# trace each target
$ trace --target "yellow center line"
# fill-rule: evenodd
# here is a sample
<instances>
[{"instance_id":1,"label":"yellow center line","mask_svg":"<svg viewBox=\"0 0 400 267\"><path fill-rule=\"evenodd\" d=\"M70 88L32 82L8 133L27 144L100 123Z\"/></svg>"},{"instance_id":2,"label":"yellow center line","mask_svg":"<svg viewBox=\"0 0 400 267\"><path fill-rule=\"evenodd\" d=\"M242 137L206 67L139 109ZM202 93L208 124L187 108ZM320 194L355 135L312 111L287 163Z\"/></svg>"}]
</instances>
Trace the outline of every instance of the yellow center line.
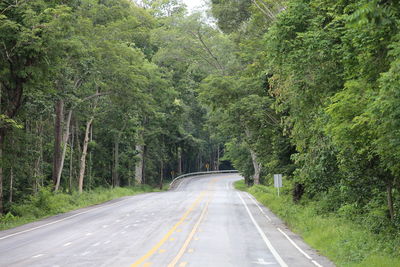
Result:
<instances>
[{"instance_id":1,"label":"yellow center line","mask_svg":"<svg viewBox=\"0 0 400 267\"><path fill-rule=\"evenodd\" d=\"M181 258L186 250L194 236L207 211L210 200L210 198L208 198L206 205L205 205L199 218L189 235L185 241L183 245L176 256L175 257L169 265L168 263L168 267L174 267L178 262Z\"/></svg>"},{"instance_id":2,"label":"yellow center line","mask_svg":"<svg viewBox=\"0 0 400 267\"><path fill-rule=\"evenodd\" d=\"M205 194L203 190L194 202L190 207L180 219L167 233L160 241L143 256L130 266L135 267L140 265L141 264L147 259L153 255L168 239L174 232L183 222L199 203L203 198Z\"/></svg>"}]
</instances>

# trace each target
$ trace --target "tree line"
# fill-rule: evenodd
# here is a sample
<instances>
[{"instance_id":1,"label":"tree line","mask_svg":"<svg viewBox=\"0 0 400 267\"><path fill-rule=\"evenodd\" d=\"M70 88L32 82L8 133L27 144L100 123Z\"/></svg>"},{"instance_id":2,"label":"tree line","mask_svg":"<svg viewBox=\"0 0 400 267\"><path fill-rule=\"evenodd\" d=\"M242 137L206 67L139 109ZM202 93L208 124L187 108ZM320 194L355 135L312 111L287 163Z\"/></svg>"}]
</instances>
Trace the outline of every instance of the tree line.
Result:
<instances>
[{"instance_id":1,"label":"tree line","mask_svg":"<svg viewBox=\"0 0 400 267\"><path fill-rule=\"evenodd\" d=\"M12 205L28 199L44 187L49 187L56 192L80 192L98 187L132 186L136 184L147 184L161 187L165 179L170 179L182 173L204 170L206 165L213 169L218 169L222 144L211 136L211 130L202 126L207 119L207 109L198 102L195 89L205 74L193 67L201 61L192 57L192 62L174 57L184 57L183 52L178 55L167 52L168 40L179 27L187 23L185 6L175 1L142 1L138 3L126 0L23 1L5 0L0 3L0 104L1 113L0 136L0 213L12 211ZM200 54L206 61L212 56ZM187 49L197 49L187 44Z\"/></svg>"},{"instance_id":2,"label":"tree line","mask_svg":"<svg viewBox=\"0 0 400 267\"><path fill-rule=\"evenodd\" d=\"M294 201L302 203L317 201L321 213L333 212L349 218L361 218L369 228L376 232L399 229L400 222L399 121L399 59L400 7L397 1L368 1L292 0L284 1L254 0L228 1L224 0L212 0L212 12L219 27L235 45L235 51L242 70L230 76L215 75L207 77L201 85L203 89L201 96L216 112L213 116L217 122L220 135L226 137L226 155L250 182L270 184L274 173L284 173L285 182L292 191Z\"/></svg>"},{"instance_id":3,"label":"tree line","mask_svg":"<svg viewBox=\"0 0 400 267\"><path fill-rule=\"evenodd\" d=\"M273 174L282 173L295 202L304 203L318 201L321 212L334 212L351 218L360 217L375 231L398 229L400 200L399 165L398 67L400 7L396 1L266 0L212 0L207 14L199 12L189 14L180 1L168 0L127 1L123 0L29 1L9 1L0 3L0 60L1 112L0 142L1 150L0 186L6 211L10 204L36 192L43 186L50 186L57 191L89 190L95 187L127 186L142 183L156 185L180 173L203 170L207 164L213 169L234 167L239 170L249 184L271 184Z\"/></svg>"}]
</instances>

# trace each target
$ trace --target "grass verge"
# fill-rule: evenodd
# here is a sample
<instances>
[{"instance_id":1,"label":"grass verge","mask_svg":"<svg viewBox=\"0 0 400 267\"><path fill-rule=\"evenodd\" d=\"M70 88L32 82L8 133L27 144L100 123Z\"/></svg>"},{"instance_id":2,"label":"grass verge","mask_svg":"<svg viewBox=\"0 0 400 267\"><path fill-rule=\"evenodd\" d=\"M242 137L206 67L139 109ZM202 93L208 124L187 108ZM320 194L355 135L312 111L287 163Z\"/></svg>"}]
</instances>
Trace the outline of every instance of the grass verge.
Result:
<instances>
[{"instance_id":1,"label":"grass verge","mask_svg":"<svg viewBox=\"0 0 400 267\"><path fill-rule=\"evenodd\" d=\"M310 202L304 205L297 205L292 202L290 195L282 195L278 197L274 188L260 185L256 185L250 188L246 186L243 180L235 183L235 188L239 190L246 191L253 195L259 202L266 206L277 215L295 232L302 236L305 241L311 246L319 251L333 261L337 266L344 267L400 267L400 252L398 244L400 238L387 234L374 234L348 219L344 219L333 214L318 214L318 202Z\"/></svg>"},{"instance_id":2,"label":"grass verge","mask_svg":"<svg viewBox=\"0 0 400 267\"><path fill-rule=\"evenodd\" d=\"M64 193L54 193L50 190L46 188L42 188L37 195L30 197L22 203L15 204L10 208L10 212L0 217L0 230L4 230L8 229L31 222L51 216L89 206L106 202L107 201L125 196L137 195L142 193L160 191L149 186L128 187L123 188L119 187L110 189L106 188L98 188L88 192L68 194Z\"/></svg>"}]
</instances>

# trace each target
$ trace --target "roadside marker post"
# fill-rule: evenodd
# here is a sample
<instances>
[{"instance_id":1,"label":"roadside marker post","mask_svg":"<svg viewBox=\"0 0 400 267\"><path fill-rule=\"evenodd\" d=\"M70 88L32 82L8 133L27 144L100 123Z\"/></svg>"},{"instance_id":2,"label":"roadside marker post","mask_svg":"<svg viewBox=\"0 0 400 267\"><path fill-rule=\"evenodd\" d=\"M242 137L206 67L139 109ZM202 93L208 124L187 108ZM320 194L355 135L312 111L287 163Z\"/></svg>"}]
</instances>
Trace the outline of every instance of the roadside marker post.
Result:
<instances>
[{"instance_id":1,"label":"roadside marker post","mask_svg":"<svg viewBox=\"0 0 400 267\"><path fill-rule=\"evenodd\" d=\"M280 196L280 187L282 187L282 174L274 174L274 187L277 188L278 192L278 196Z\"/></svg>"}]
</instances>

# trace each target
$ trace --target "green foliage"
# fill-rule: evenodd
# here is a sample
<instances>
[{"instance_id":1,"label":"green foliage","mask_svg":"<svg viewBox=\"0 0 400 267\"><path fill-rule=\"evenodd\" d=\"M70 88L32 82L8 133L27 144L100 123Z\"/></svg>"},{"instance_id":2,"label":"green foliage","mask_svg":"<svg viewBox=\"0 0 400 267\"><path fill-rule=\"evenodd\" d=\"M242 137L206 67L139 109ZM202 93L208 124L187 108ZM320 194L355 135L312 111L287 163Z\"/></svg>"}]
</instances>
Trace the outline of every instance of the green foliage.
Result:
<instances>
[{"instance_id":1,"label":"green foliage","mask_svg":"<svg viewBox=\"0 0 400 267\"><path fill-rule=\"evenodd\" d=\"M249 9L251 5L251 1L249 0L230 1L226 0L212 0L212 13L215 18L217 18L219 28L220 28L225 32L229 33L234 31L238 29L241 25L244 22L249 18L251 14Z\"/></svg>"},{"instance_id":2,"label":"green foliage","mask_svg":"<svg viewBox=\"0 0 400 267\"><path fill-rule=\"evenodd\" d=\"M391 240L387 246L382 244L399 233L400 179L398 92L399 84L399 26L400 10L397 1L374 1L290 0L283 3L276 1L277 6L284 5L275 16L274 5L268 1L236 2L212 1L212 11L221 29L227 33L236 45L236 57L243 71L227 75L213 75L203 80L199 98L214 111L209 123L217 126L217 133L226 139L226 155L248 180L253 177L255 162L262 167L261 183L269 184L273 173L283 173L288 181L286 190L291 191L295 187L301 191L303 206L290 205L284 209L278 205L275 210L291 222L291 212L300 216L293 219L306 236L312 223L323 225L315 228L312 242L326 248L327 255L333 255L340 266L368 266L385 257L376 252L383 246L386 254L398 257L394 252L398 247L399 240ZM250 189L261 199L275 203L268 191L256 186ZM349 234L355 226L346 224L351 221L362 226L362 230L354 232L347 241L343 234ZM249 5L239 12L233 7L245 3ZM340 226L323 232L323 228L336 223ZM319 218L311 223L307 216ZM390 260L385 260L383 266L392 264ZM237 17L233 19L230 12L235 12ZM326 243L328 239L333 241L332 246ZM266 14L267 9L272 10L272 14ZM360 240L366 240L365 248ZM305 220L308 225L303 225L301 219Z\"/></svg>"},{"instance_id":3,"label":"green foliage","mask_svg":"<svg viewBox=\"0 0 400 267\"><path fill-rule=\"evenodd\" d=\"M399 93L398 86L400 81L399 68L400 67L398 57L400 50L399 42L395 41L390 47L391 48L390 57L393 58L390 68L387 72L383 73L378 82L380 89L378 95L371 104L366 114L371 122L371 126L374 130L376 137L373 141L377 152L382 158L383 163L386 168L390 170L393 175L398 179L400 172L398 161L400 154L399 145L399 111L397 103L399 99Z\"/></svg>"},{"instance_id":4,"label":"green foliage","mask_svg":"<svg viewBox=\"0 0 400 267\"><path fill-rule=\"evenodd\" d=\"M198 171L204 169L204 163L209 162L214 170L218 168L221 141L211 137L211 130L205 128L207 110L197 99L199 83L210 73L232 72L239 64L225 66L227 62L234 61L232 42L220 32L204 22L199 14L185 16L185 8L180 1L143 1L143 7L129 0L101 1L50 1L35 0L12 3L0 2L0 86L1 94L0 135L4 144L0 144L3 153L1 161L3 186L0 190L0 200L5 201L5 210L34 217L49 213L63 212L63 194L54 196L52 176L56 154L55 140L54 107L63 102L61 118L61 135L66 135L68 114L72 114L69 129L59 191L74 194L78 186L78 177L83 165L85 169L83 186L85 190L92 190L98 187L121 186L130 186L138 182L153 185L161 183L161 176L168 180L178 172ZM135 181L135 169L140 158L144 161L143 180ZM82 152L86 142L88 149L86 155ZM89 140L84 140L86 130L89 134ZM142 155L139 149L140 145L143 149Z\"/></svg>"}]
</instances>

